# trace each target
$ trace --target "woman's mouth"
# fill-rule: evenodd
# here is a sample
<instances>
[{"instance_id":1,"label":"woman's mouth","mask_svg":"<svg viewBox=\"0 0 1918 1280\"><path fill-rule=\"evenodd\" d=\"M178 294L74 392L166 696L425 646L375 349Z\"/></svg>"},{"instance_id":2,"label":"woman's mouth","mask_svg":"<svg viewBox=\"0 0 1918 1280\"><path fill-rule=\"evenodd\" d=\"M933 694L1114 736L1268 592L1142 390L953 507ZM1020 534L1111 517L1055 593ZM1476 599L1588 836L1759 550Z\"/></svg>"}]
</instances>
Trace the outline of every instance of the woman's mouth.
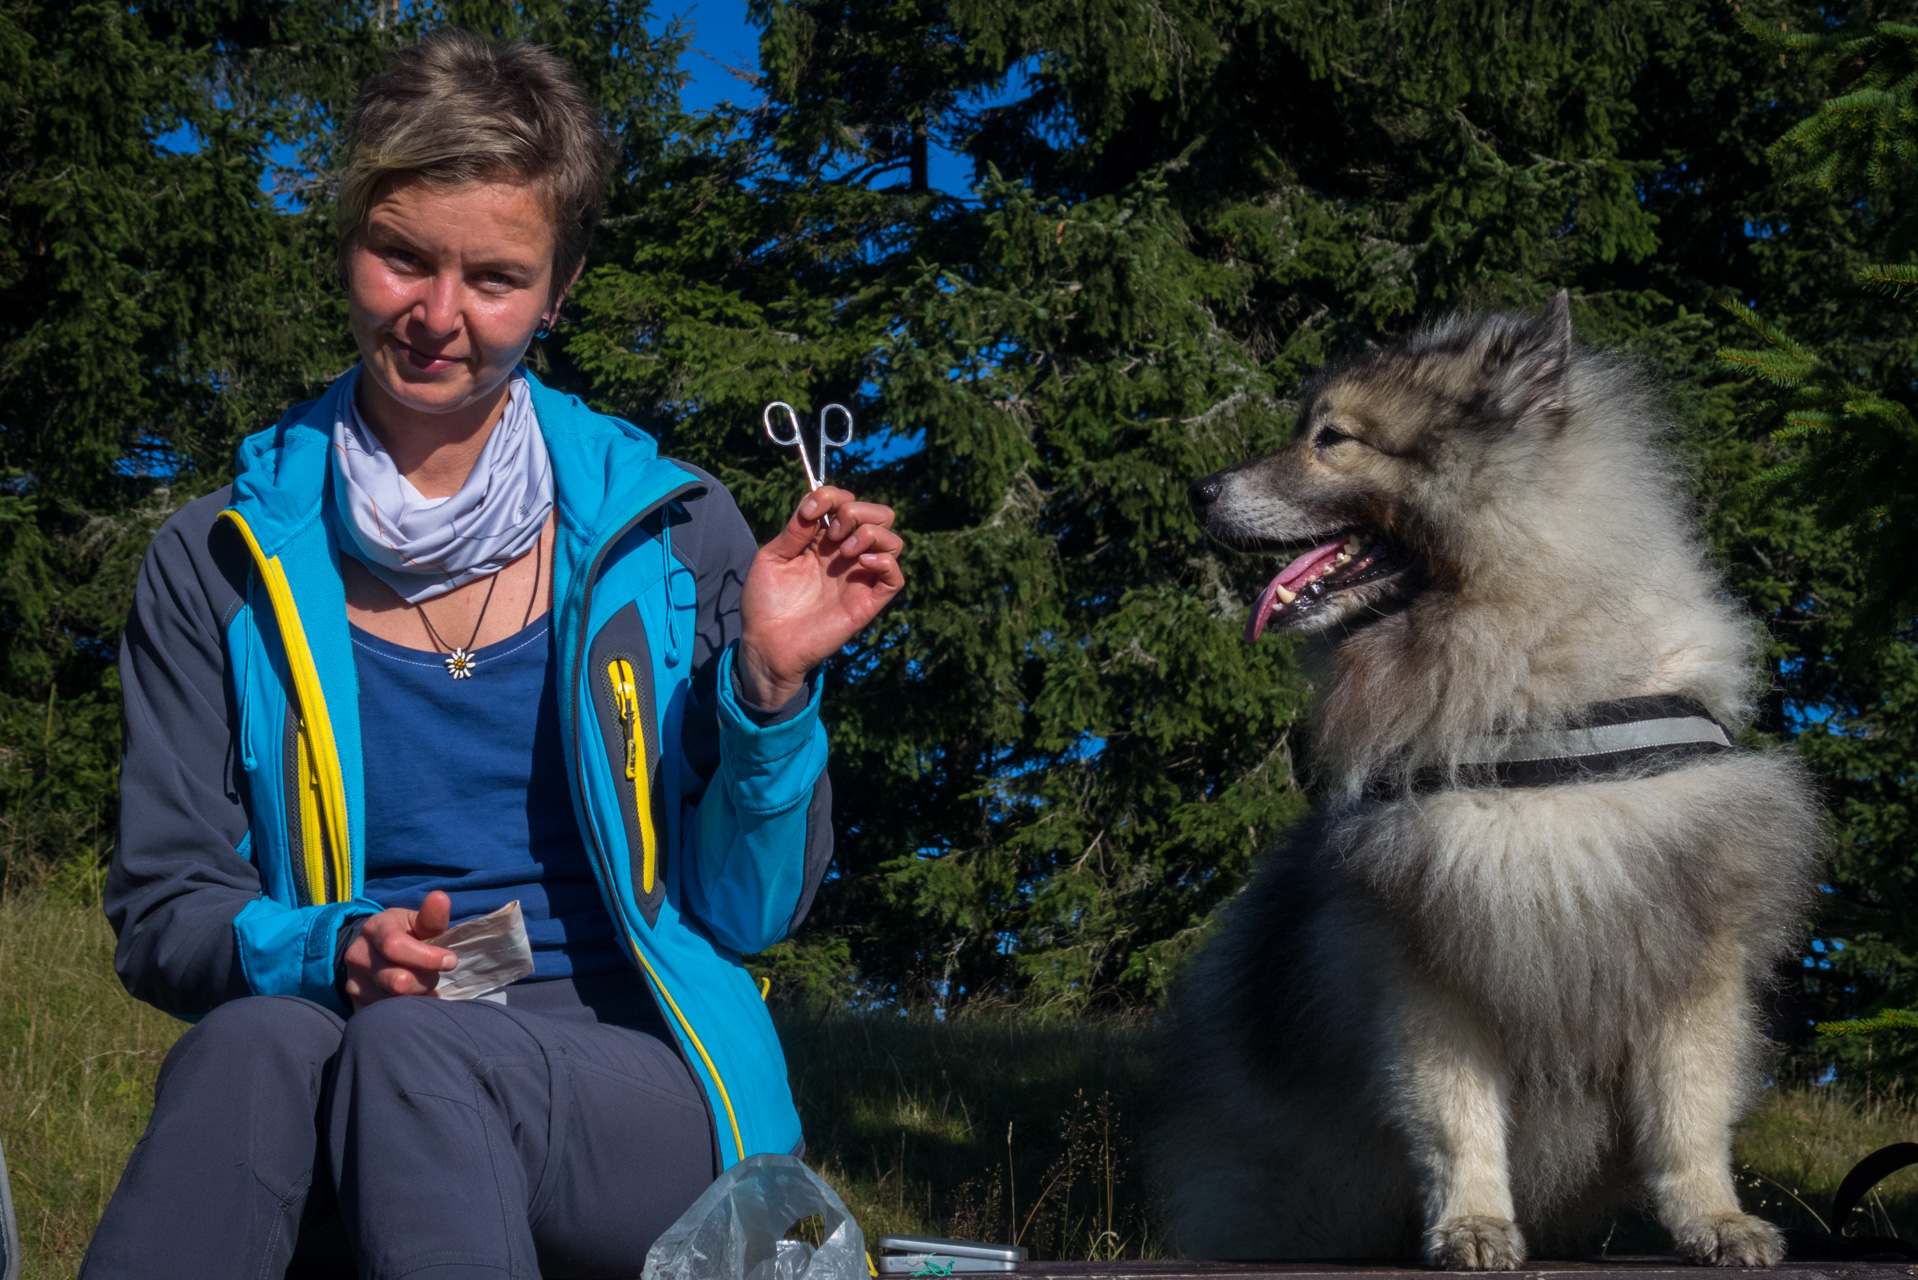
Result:
<instances>
[{"instance_id":1,"label":"woman's mouth","mask_svg":"<svg viewBox=\"0 0 1918 1280\"><path fill-rule=\"evenodd\" d=\"M425 373L437 373L446 371L465 364L464 358L443 354L434 354L410 345L394 337L392 341L404 363L417 371Z\"/></svg>"}]
</instances>

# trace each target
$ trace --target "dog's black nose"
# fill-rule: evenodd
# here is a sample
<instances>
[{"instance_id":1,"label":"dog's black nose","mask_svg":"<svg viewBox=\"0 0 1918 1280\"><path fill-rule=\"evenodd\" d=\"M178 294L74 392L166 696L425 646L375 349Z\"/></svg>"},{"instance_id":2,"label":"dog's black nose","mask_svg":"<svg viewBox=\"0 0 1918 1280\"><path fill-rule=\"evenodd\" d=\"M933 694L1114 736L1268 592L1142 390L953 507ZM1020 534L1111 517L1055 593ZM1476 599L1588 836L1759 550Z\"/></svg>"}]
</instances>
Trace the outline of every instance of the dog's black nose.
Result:
<instances>
[{"instance_id":1,"label":"dog's black nose","mask_svg":"<svg viewBox=\"0 0 1918 1280\"><path fill-rule=\"evenodd\" d=\"M1223 478L1217 474L1196 479L1189 487L1189 499L1195 508L1202 511L1211 505L1221 494L1223 487Z\"/></svg>"}]
</instances>

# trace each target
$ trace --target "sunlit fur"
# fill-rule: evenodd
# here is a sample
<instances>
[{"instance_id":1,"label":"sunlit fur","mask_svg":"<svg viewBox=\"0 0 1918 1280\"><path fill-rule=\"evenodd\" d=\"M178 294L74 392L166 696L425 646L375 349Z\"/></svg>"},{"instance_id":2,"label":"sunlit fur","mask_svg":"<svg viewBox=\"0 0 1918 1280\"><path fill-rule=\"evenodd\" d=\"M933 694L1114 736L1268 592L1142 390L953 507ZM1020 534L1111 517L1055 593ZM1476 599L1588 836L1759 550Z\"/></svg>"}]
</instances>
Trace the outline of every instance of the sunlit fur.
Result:
<instances>
[{"instance_id":1,"label":"sunlit fur","mask_svg":"<svg viewBox=\"0 0 1918 1280\"><path fill-rule=\"evenodd\" d=\"M1387 802L1364 799L1365 778L1454 765L1473 735L1553 726L1589 703L1653 693L1692 695L1735 731L1746 720L1757 674L1755 625L1732 602L1702 549L1661 437L1666 422L1654 396L1627 363L1573 344L1563 294L1542 317L1458 316L1326 379L1307 401L1297 442L1223 475L1204 517L1217 537L1246 546L1324 539L1350 529L1400 549L1402 573L1331 597L1286 629L1319 631L1324 642L1314 761L1325 800L1313 821L1268 855L1183 978L1173 1001L1152 1155L1175 1246L1188 1257L1422 1256L1443 1267L1510 1269L1525 1257L1527 1236L1544 1249L1578 1248L1606 1208L1637 1198L1654 1211L1687 1259L1725 1265L1770 1265L1782 1255L1777 1231L1739 1210L1730 1175L1730 1131L1759 1077L1758 991L1793 939L1821 837L1815 797L1797 765L1781 754L1745 750L1662 774L1546 788L1458 790Z\"/></svg>"}]
</instances>

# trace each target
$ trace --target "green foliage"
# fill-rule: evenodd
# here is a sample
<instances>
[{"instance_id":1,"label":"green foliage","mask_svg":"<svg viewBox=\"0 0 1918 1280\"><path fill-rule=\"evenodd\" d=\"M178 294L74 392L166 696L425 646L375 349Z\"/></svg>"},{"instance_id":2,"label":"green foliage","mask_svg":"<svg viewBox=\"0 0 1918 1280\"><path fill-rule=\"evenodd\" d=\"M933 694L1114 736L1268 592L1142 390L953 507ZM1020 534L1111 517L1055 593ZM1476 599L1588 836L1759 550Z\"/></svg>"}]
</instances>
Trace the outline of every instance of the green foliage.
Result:
<instances>
[{"instance_id":1,"label":"green foliage","mask_svg":"<svg viewBox=\"0 0 1918 1280\"><path fill-rule=\"evenodd\" d=\"M1918 1012L1899 1009L1886 1009L1871 1017L1819 1024L1818 1033L1821 1038L1836 1038L1871 1035L1884 1031L1918 1029Z\"/></svg>"},{"instance_id":2,"label":"green foliage","mask_svg":"<svg viewBox=\"0 0 1918 1280\"><path fill-rule=\"evenodd\" d=\"M1775 201L1797 212L1761 221L1769 288L1740 288L1725 304L1750 336L1745 345L1720 350L1722 365L1745 376L1743 441L1720 447L1728 468L1719 491L1745 546L1734 554L1736 581L1771 613L1777 730L1791 738L1825 783L1837 833L1814 953L1806 958L1796 1013L1820 1022L1816 1059L1870 1076L1887 1068L1866 1030L1891 1026L1918 993L1918 835L1910 824L1918 734L1918 660L1910 624L1918 599L1918 500L1913 485L1918 449L1910 391L1918 354L1906 288L1918 278L1913 220L1912 103L1918 32L1898 6L1859 6L1782 23L1775 15L1742 14L1745 39L1811 90L1796 111L1760 137L1775 138L1766 155L1784 181ZM1894 1071L1915 1065L1893 1052Z\"/></svg>"},{"instance_id":3,"label":"green foliage","mask_svg":"<svg viewBox=\"0 0 1918 1280\"><path fill-rule=\"evenodd\" d=\"M718 116L665 199L677 240L637 238L594 276L570 351L610 405L667 427L669 447L718 471L766 526L796 492L756 434L764 401L856 403L864 429L889 443L849 479L899 508L908 539L909 592L830 676L841 874L819 906L821 924L846 938L865 994L954 1005L982 996L1128 1003L1155 998L1257 852L1305 810L1294 754L1309 688L1293 647L1241 642L1244 609L1272 568L1204 545L1184 501L1189 480L1284 441L1298 379L1342 346L1392 335L1435 304L1532 302L1563 283L1603 293L1583 314L1623 321L1670 304L1622 271L1659 245L1638 186L1667 162L1639 145L1641 68L1655 52L1705 61L1691 18L1654 4L1552 5L1519 19L1469 4L1111 4L1093 14L1051 5L762 3L765 111ZM924 191L913 149L928 136L964 148L981 184L965 203Z\"/></svg>"},{"instance_id":4,"label":"green foliage","mask_svg":"<svg viewBox=\"0 0 1918 1280\"><path fill-rule=\"evenodd\" d=\"M1814 33L1775 32L1748 18L1745 25L1759 40L1782 55L1806 56L1850 72L1844 90L1786 133L1772 146L1772 154L1786 163L1798 177L1840 197L1860 188L1895 199L1918 181L1918 151L1912 143L1918 117L1912 94L1918 86L1918 26L1896 21L1855 22L1837 31Z\"/></svg>"},{"instance_id":5,"label":"green foliage","mask_svg":"<svg viewBox=\"0 0 1918 1280\"><path fill-rule=\"evenodd\" d=\"M1918 494L1910 480L1918 460L1918 430L1909 401L1910 360L1843 346L1822 356L1785 331L1727 304L1765 343L1756 350L1726 349L1720 357L1777 387L1782 394L1757 408L1778 420L1773 438L1794 443L1786 459L1760 477L1789 501L1810 505L1833 527L1855 530L1869 589L1870 625L1883 630L1904 624L1918 607ZM1792 179L1837 199L1860 201L1862 220L1878 245L1907 253L1915 251L1911 202L1918 189L1918 26L1857 16L1837 30L1806 34L1774 30L1748 17L1742 19L1753 36L1780 56L1807 59L1842 79L1842 89L1782 135L1770 155ZM1867 263L1854 268L1853 283L1897 300L1902 289L1918 282L1918 265ZM1884 332L1867 342L1882 349L1910 330L1909 311L1887 324L1883 305L1856 300Z\"/></svg>"},{"instance_id":6,"label":"green foliage","mask_svg":"<svg viewBox=\"0 0 1918 1280\"><path fill-rule=\"evenodd\" d=\"M1152 1002L1264 847L1305 811L1310 667L1303 647L1238 638L1247 604L1274 566L1205 544L1184 501L1189 480L1284 441L1303 377L1446 306L1531 306L1566 286L1582 337L1636 350L1670 385L1708 530L1736 589L1766 620L1771 677L1758 731L1792 743L1821 772L1842 830L1817 938L1779 1033L1918 998L1918 889L1908 813L1918 794L1918 666L1877 620L1910 586L1910 293L1910 14L1864 3L1842 14L1799 0L1557 0L1513 9L1466 0L1102 0L1091 8L984 0L757 0L764 104L682 112L679 30L634 0L248 0L107 7L0 0L0 96L17 127L0 141L0 701L0 814L13 860L104 846L113 815L113 646L140 546L179 502L222 482L237 438L316 390L351 359L331 270L330 128L382 51L440 21L545 41L581 68L624 147L603 233L561 329L532 355L543 376L655 431L667 451L718 474L762 533L786 517L803 481L759 431L765 402L854 405L864 441L837 473L900 510L909 591L827 674L840 859L806 934L754 963L800 1003L1030 1001L1053 1011ZM979 184L965 199L928 189L930 146L961 150Z\"/></svg>"},{"instance_id":7,"label":"green foliage","mask_svg":"<svg viewBox=\"0 0 1918 1280\"><path fill-rule=\"evenodd\" d=\"M0 870L105 843L112 819L117 710L111 660L138 556L160 519L211 482L236 434L306 396L344 356L337 314L302 218L280 215L260 189L271 128L286 117L256 115L212 86L276 36L275 6L232 2L198 7L12 3L0 6L0 110L9 122L0 149L0 477L0 809L6 816ZM284 73L286 57L260 57L268 79Z\"/></svg>"},{"instance_id":8,"label":"green foliage","mask_svg":"<svg viewBox=\"0 0 1918 1280\"><path fill-rule=\"evenodd\" d=\"M859 845L878 844L873 925L934 934L940 970L919 974L945 997L1029 985L1039 994L1081 1000L1113 988L1147 994L1161 987L1190 928L1240 880L1259 841L1303 811L1286 759L1273 757L1305 696L1283 646L1245 647L1238 601L1257 589L1247 573L1199 544L1183 498L1186 480L1279 442L1271 386L1254 362L1219 332L1207 310L1234 291L1230 278L1194 255L1161 181L1072 205L993 179L969 219L978 257L926 268L899 302L900 319L876 377L882 414L922 431L924 446L874 478L901 499L915 582L840 702L835 725L847 754L887 753L903 806L857 807Z\"/></svg>"}]
</instances>

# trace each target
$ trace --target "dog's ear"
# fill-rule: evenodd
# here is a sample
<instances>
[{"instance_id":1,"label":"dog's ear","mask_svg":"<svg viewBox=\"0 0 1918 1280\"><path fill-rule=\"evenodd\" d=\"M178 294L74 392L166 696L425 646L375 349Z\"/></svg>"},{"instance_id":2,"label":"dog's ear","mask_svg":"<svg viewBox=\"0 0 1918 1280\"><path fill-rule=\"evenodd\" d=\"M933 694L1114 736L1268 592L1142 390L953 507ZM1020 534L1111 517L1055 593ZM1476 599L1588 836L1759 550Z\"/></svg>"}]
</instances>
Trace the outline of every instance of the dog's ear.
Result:
<instances>
[{"instance_id":1,"label":"dog's ear","mask_svg":"<svg viewBox=\"0 0 1918 1280\"><path fill-rule=\"evenodd\" d=\"M1572 336L1568 291L1560 290L1542 314L1515 334L1497 381L1497 396L1503 417L1513 425L1530 420L1556 423L1565 405L1566 376L1572 352Z\"/></svg>"}]
</instances>

